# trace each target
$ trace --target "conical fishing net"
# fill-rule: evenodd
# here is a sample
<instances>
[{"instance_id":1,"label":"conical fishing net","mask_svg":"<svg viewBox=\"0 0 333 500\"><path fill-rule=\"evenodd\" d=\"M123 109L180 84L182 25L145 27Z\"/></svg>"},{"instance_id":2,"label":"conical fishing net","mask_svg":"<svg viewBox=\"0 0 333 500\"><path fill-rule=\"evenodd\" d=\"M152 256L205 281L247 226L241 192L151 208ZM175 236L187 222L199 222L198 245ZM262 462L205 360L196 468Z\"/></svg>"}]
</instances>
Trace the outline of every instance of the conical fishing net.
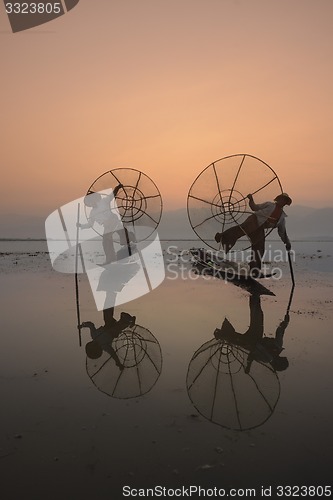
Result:
<instances>
[{"instance_id":1,"label":"conical fishing net","mask_svg":"<svg viewBox=\"0 0 333 500\"><path fill-rule=\"evenodd\" d=\"M252 361L249 367L248 362L248 351L242 347L234 345L224 340L212 339L200 347L193 356L188 367L187 380L187 391L192 403L199 413L212 422L226 428L241 431L260 426L271 417L278 401L280 393L280 383L276 373L269 364L259 361Z\"/></svg>"},{"instance_id":2,"label":"conical fishing net","mask_svg":"<svg viewBox=\"0 0 333 500\"><path fill-rule=\"evenodd\" d=\"M139 325L134 325L133 327L124 329L110 344L113 352L110 355L110 349L105 350L100 358L96 359L86 358L86 369L90 378L98 389L106 394L115 398L127 399L141 396L150 391L157 381L161 373L162 367L162 355L159 343L152 333L147 329Z\"/></svg>"},{"instance_id":3,"label":"conical fishing net","mask_svg":"<svg viewBox=\"0 0 333 500\"><path fill-rule=\"evenodd\" d=\"M282 193L282 187L277 175L269 165L254 156L243 154L239 154L223 158L212 163L201 172L193 183L189 191L187 207L190 223L197 236L208 245L216 250L220 250L222 246L213 239L217 232L221 233L236 225L240 226L253 212L249 206L248 194L252 194L256 204L274 200L275 197ZM235 250L244 250L250 246L250 240L246 234L236 242ZM265 230L266 236L272 229Z\"/></svg>"},{"instance_id":4,"label":"conical fishing net","mask_svg":"<svg viewBox=\"0 0 333 500\"><path fill-rule=\"evenodd\" d=\"M123 224L127 229L132 230L138 235L139 228L139 236L135 240L140 241L149 237L157 227L160 221L162 212L162 199L158 189L154 182L145 174L141 171L129 168L119 168L104 173L94 181L88 189L88 193L92 193L97 192L108 195L111 189L113 190L120 184L122 184L115 197L116 205ZM86 214L88 220L89 218L89 208L86 207Z\"/></svg>"}]
</instances>

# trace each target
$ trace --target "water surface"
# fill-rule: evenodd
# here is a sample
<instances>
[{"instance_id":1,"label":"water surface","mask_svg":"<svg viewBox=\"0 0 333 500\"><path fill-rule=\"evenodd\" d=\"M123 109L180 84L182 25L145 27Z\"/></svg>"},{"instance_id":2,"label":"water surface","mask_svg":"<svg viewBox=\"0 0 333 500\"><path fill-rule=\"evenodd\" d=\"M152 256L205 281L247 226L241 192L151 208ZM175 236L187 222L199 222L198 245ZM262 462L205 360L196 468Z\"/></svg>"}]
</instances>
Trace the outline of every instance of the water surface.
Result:
<instances>
[{"instance_id":1,"label":"water surface","mask_svg":"<svg viewBox=\"0 0 333 500\"><path fill-rule=\"evenodd\" d=\"M131 397L130 391L117 398L107 395L107 376L100 391L90 379L87 371L84 345L91 340L88 329L81 330L83 347L79 348L73 276L56 273L50 266L44 242L1 242L1 335L2 341L0 379L2 398L0 454L3 478L2 491L5 498L60 498L122 498L121 487L126 484L134 486L195 484L222 487L244 487L277 484L329 484L331 475L332 419L332 269L331 242L295 242L296 258L294 264L296 286L290 307L288 324L284 328L282 357L287 359L288 366L277 372L269 361L253 360L249 375L245 373L250 349L232 343L220 340L214 335L226 318L236 333L244 335L252 321L262 317L263 336L273 338L286 315L291 291L291 283L288 262L281 263L283 274L280 280L265 280L261 283L275 294L251 298L249 291L222 280L194 275L187 251L196 242L163 242L167 267L167 278L162 285L149 294L116 309L114 317L119 318L122 310L136 317L136 323L149 331L159 344L162 360L161 373L158 377L150 367L145 376L137 369L137 376L152 377L151 389L142 396ZM80 318L101 327L104 317L96 309L86 276L80 276ZM119 374L115 365L110 372L110 388ZM170 244L178 249L166 250Z\"/></svg>"}]
</instances>

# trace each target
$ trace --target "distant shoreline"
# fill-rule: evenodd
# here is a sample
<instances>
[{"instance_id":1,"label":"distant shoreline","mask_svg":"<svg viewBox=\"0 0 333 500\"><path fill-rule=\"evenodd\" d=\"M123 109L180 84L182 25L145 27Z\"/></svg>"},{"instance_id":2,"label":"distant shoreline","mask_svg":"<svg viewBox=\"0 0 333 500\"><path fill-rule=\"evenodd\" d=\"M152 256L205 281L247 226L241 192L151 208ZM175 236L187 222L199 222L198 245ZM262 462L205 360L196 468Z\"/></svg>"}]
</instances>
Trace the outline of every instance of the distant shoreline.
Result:
<instances>
[{"instance_id":1,"label":"distant shoreline","mask_svg":"<svg viewBox=\"0 0 333 500\"><path fill-rule=\"evenodd\" d=\"M48 241L44 238L0 238L0 241Z\"/></svg>"},{"instance_id":2,"label":"distant shoreline","mask_svg":"<svg viewBox=\"0 0 333 500\"><path fill-rule=\"evenodd\" d=\"M304 238L296 239L292 239L292 242L333 242L333 237L318 237L320 238L313 237L308 239ZM19 241L26 242L36 242L38 241L43 242L47 242L47 239L43 238L0 238L0 242L4 242L8 241L9 242ZM188 241L195 241L199 243L204 243L200 239L192 238L180 238L178 237L174 238L170 237L168 238L160 238L160 242L173 241L179 241L183 242ZM276 239L266 239L267 242L277 242L282 241L278 238ZM59 239L57 240L50 240L53 241L68 241L65 239ZM155 241L153 240L147 239L146 241ZM206 241L216 241L212 239ZM73 243L76 242L72 239Z\"/></svg>"}]
</instances>

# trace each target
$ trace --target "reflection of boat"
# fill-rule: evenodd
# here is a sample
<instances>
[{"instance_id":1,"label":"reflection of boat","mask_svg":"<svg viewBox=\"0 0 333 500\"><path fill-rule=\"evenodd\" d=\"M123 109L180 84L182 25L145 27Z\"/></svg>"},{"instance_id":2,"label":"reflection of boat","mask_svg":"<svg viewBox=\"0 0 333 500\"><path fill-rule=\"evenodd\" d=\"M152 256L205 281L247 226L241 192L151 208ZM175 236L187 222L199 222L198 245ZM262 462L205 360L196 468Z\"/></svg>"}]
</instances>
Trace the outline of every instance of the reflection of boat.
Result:
<instances>
[{"instance_id":1,"label":"reflection of boat","mask_svg":"<svg viewBox=\"0 0 333 500\"><path fill-rule=\"evenodd\" d=\"M97 359L86 358L86 369L89 376L93 383L99 390L112 397L124 399L138 397L148 393L156 383L161 373L162 365L162 355L159 343L152 333L147 329L138 325L134 325L121 331L117 337L110 340L110 346L113 352L111 355L109 350L104 350L102 356Z\"/></svg>"},{"instance_id":2,"label":"reflection of boat","mask_svg":"<svg viewBox=\"0 0 333 500\"><path fill-rule=\"evenodd\" d=\"M189 364L187 375L187 389L190 400L199 413L212 422L226 428L242 431L260 426L270 418L274 411L280 396L280 384L277 372L286 369L289 365L287 357L280 356L283 350L283 340L285 331L289 323L289 314L294 288L292 288L285 316L276 329L275 337L264 337L264 317L260 301L260 295L252 294L249 299L250 311L250 325L246 332L242 334L237 332L229 320L225 318L221 327L215 330L214 338L202 345L194 354Z\"/></svg>"}]
</instances>

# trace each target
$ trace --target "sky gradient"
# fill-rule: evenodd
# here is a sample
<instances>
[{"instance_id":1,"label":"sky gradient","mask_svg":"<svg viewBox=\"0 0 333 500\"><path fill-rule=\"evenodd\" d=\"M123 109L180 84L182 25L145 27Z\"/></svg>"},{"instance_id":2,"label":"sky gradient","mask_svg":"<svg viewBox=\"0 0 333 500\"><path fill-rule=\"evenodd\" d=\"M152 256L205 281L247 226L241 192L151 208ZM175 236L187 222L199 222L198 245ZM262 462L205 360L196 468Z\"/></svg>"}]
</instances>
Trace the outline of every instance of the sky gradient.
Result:
<instances>
[{"instance_id":1,"label":"sky gradient","mask_svg":"<svg viewBox=\"0 0 333 500\"><path fill-rule=\"evenodd\" d=\"M318 207L332 206L333 170L332 166L333 66L333 4L331 0L93 0L82 0L72 11L54 21L29 31L12 34L4 7L0 5L1 113L1 175L3 188L0 203L1 213L48 215L56 208L83 195L94 179L104 172L113 168L130 167L144 171L159 187L166 209L185 207L189 187L202 169L213 161L228 155L245 153L260 157L277 172L284 188L297 203Z\"/></svg>"}]
</instances>

